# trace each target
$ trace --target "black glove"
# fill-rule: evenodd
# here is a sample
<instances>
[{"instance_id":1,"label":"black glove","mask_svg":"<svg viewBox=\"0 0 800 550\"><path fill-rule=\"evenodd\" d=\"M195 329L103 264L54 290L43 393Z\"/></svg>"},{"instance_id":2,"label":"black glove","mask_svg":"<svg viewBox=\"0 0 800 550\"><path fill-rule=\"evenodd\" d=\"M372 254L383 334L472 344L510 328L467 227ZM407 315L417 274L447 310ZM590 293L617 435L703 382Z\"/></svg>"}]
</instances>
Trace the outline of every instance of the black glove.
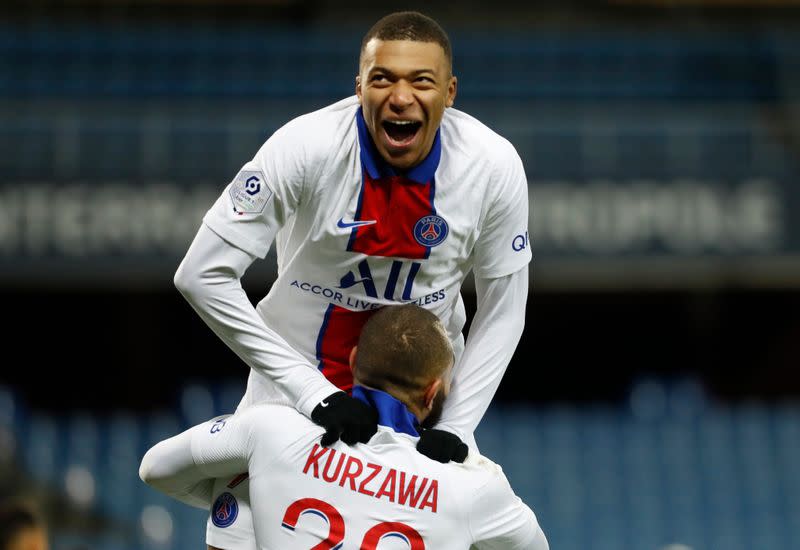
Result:
<instances>
[{"instance_id":1,"label":"black glove","mask_svg":"<svg viewBox=\"0 0 800 550\"><path fill-rule=\"evenodd\" d=\"M468 447L459 437L447 431L434 429L422 429L419 441L417 445L417 450L422 454L430 458L439 462L446 463L452 460L459 463L463 463L468 454Z\"/></svg>"},{"instance_id":2,"label":"black glove","mask_svg":"<svg viewBox=\"0 0 800 550\"><path fill-rule=\"evenodd\" d=\"M346 444L351 445L357 442L366 443L377 431L378 414L375 409L363 402L349 396L342 390L329 396L317 405L311 413L311 419L317 424L325 428L326 432L321 439L321 445L328 446L340 439Z\"/></svg>"}]
</instances>

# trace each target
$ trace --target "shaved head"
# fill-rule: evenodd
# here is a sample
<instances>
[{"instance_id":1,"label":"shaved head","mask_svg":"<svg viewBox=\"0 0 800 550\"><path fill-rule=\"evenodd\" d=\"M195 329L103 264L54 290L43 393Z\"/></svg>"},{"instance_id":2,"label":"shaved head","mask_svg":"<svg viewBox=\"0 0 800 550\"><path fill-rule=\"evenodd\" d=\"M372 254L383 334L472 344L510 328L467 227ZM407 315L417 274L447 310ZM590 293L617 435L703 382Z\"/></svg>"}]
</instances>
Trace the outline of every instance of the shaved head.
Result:
<instances>
[{"instance_id":1,"label":"shaved head","mask_svg":"<svg viewBox=\"0 0 800 550\"><path fill-rule=\"evenodd\" d=\"M408 304L400 306L387 306L377 311L364 326L359 339L354 373L360 382L385 391L398 390L407 394L422 390L433 380L441 376L452 365L454 357L452 347L444 326L434 314L416 305Z\"/></svg>"}]
</instances>

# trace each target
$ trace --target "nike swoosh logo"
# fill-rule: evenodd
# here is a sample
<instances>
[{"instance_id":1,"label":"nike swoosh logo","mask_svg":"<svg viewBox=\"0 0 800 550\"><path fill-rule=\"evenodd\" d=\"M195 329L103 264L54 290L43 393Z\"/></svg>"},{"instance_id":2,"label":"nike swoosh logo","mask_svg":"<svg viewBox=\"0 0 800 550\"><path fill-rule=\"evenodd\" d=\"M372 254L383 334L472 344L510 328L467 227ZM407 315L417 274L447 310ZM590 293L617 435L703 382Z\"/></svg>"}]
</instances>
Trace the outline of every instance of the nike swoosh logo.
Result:
<instances>
[{"instance_id":1,"label":"nike swoosh logo","mask_svg":"<svg viewBox=\"0 0 800 550\"><path fill-rule=\"evenodd\" d=\"M320 402L320 406L324 408L328 407L329 403L328 403L324 400Z\"/></svg>"},{"instance_id":2,"label":"nike swoosh logo","mask_svg":"<svg viewBox=\"0 0 800 550\"><path fill-rule=\"evenodd\" d=\"M337 224L338 228L348 228L364 226L375 224L378 220L369 220L346 222L341 217Z\"/></svg>"}]
</instances>

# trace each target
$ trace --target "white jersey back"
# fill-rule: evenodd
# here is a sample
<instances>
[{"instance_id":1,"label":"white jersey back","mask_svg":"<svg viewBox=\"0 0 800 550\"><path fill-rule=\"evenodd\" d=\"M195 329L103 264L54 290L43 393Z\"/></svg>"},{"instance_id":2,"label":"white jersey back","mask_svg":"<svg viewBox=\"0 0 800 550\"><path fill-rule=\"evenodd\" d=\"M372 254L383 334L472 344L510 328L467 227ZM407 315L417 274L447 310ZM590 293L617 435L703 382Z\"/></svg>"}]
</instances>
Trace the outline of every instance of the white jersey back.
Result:
<instances>
[{"instance_id":1,"label":"white jersey back","mask_svg":"<svg viewBox=\"0 0 800 550\"><path fill-rule=\"evenodd\" d=\"M204 218L205 224L224 239L255 256L264 257L276 238L279 275L267 296L256 307L263 320L339 388L350 389L351 380L347 357L370 313L383 305L413 302L434 312L446 326L457 353L463 348L462 329L467 318L459 290L471 268L478 277L493 278L516 272L529 262L527 181L519 157L511 144L473 118L454 109L447 109L430 155L405 175L396 175L374 149L355 96L296 119L277 131L242 169ZM275 386L252 371L243 404L281 400Z\"/></svg>"},{"instance_id":2,"label":"white jersey back","mask_svg":"<svg viewBox=\"0 0 800 550\"><path fill-rule=\"evenodd\" d=\"M258 548L274 550L300 549L385 550L465 550L474 544L479 548L503 548L509 550L547 549L547 542L532 511L513 493L500 467L483 457L470 456L464 464L442 464L426 458L415 450L416 438L382 426L369 443L349 446L339 442L326 449L318 444L323 430L292 408L280 405L260 405L243 410L235 415L202 425L192 441L195 464L215 475L221 472L213 465L228 460L229 471L235 471L236 459L243 459L250 475L250 500ZM229 493L220 496L211 514L223 513L223 519L235 518L237 502Z\"/></svg>"}]
</instances>

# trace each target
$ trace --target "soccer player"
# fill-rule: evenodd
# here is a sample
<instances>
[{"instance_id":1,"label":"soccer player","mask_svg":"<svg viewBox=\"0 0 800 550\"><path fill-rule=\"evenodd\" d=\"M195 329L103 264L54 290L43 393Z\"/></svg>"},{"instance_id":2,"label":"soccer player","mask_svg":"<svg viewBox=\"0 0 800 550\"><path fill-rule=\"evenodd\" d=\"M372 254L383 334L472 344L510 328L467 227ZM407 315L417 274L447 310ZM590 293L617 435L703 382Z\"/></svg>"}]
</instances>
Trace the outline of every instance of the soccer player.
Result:
<instances>
[{"instance_id":1,"label":"soccer player","mask_svg":"<svg viewBox=\"0 0 800 550\"><path fill-rule=\"evenodd\" d=\"M295 119L276 131L233 179L207 214L175 277L175 285L212 330L251 367L248 386L237 412L259 403L286 402L327 429L322 444L364 442L375 432L377 419L363 402L346 394L353 385L347 359L365 322L379 307L398 303L415 303L439 316L457 353L450 398L435 429L423 430L417 450L438 461L464 460L474 430L489 405L522 333L528 289L528 189L522 163L512 144L472 117L451 107L458 91L449 39L437 22L416 12L400 12L379 20L363 38L354 96ZM275 241L279 275L266 296L253 308L239 281L252 262L265 255ZM474 272L477 307L466 346L461 332L467 318L459 289L470 271ZM245 547L231 527L221 529L209 521L208 543L223 548ZM240 505L237 526L249 522L247 502ZM223 480L214 492L221 493L230 480Z\"/></svg>"},{"instance_id":2,"label":"soccer player","mask_svg":"<svg viewBox=\"0 0 800 550\"><path fill-rule=\"evenodd\" d=\"M139 476L154 487L189 504L207 506L210 478L228 476L244 471L249 472L249 492L258 549L348 548L365 550L392 547L392 540L411 550L465 549L469 547L515 550L546 550L549 546L533 512L513 492L499 466L473 452L463 464L436 462L415 451L421 422L440 413L455 356L445 329L434 314L414 304L384 307L367 322L349 359L354 381L353 398L378 411L378 431L367 444L348 445L338 441L325 448L319 442L324 430L290 406L269 404L250 407L231 416L218 417L162 442L144 456ZM211 511L220 524L236 521L239 504L235 495L226 491L216 498Z\"/></svg>"}]
</instances>

